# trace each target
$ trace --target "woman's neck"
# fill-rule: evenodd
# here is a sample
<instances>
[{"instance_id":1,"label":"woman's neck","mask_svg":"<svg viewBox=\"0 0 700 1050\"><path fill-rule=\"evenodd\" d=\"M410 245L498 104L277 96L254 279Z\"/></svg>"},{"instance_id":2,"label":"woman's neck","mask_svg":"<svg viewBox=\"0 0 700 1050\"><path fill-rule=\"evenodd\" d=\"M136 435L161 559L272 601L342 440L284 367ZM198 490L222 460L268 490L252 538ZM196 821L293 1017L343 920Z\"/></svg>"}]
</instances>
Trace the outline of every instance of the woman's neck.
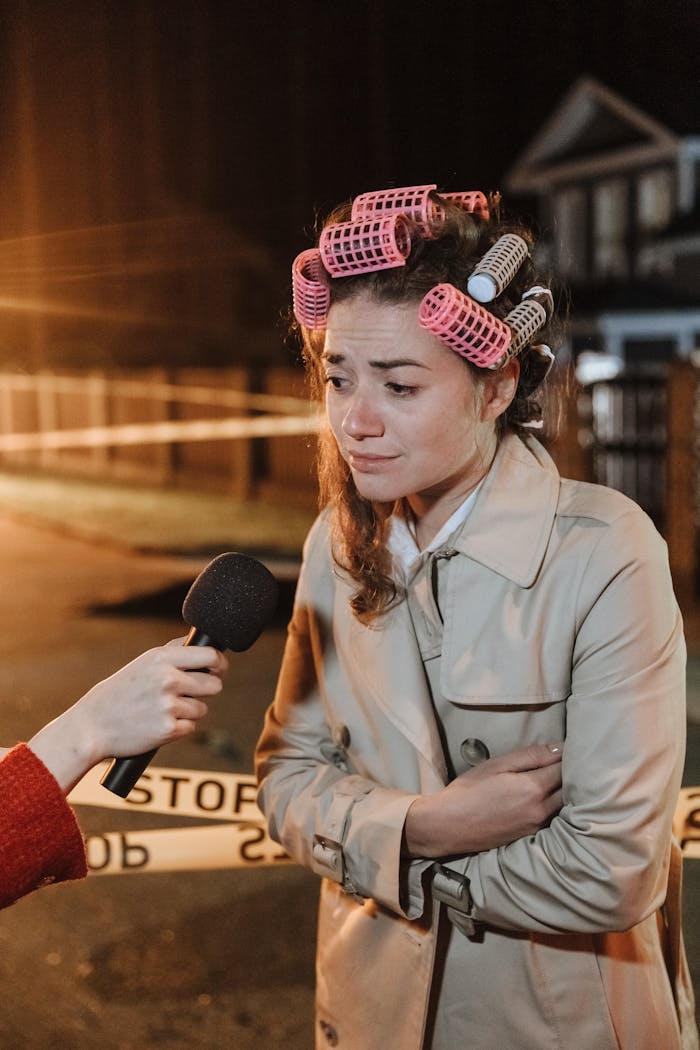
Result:
<instances>
[{"instance_id":1,"label":"woman's neck","mask_svg":"<svg viewBox=\"0 0 700 1050\"><path fill-rule=\"evenodd\" d=\"M483 478L479 478L473 485L459 493L453 493L451 499L432 504L424 508L419 505L416 509L414 498L404 500L404 515L410 527L419 550L425 550L438 534L445 524L477 487Z\"/></svg>"},{"instance_id":2,"label":"woman's neck","mask_svg":"<svg viewBox=\"0 0 700 1050\"><path fill-rule=\"evenodd\" d=\"M444 488L410 495L404 499L404 513L411 527L419 549L423 550L429 545L445 524L477 487L489 471L495 456L497 445L494 441L493 448L481 460L479 469L470 471L468 476L458 482L454 481Z\"/></svg>"}]
</instances>

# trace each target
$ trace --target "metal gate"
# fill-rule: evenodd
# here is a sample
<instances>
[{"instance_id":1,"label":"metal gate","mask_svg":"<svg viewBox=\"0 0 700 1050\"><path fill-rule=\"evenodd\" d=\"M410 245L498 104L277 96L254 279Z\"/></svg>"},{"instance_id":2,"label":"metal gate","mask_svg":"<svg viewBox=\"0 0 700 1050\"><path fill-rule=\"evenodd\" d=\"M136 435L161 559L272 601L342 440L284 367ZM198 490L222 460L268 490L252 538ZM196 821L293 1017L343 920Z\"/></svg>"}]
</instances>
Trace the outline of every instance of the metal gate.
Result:
<instances>
[{"instance_id":1,"label":"metal gate","mask_svg":"<svg viewBox=\"0 0 700 1050\"><path fill-rule=\"evenodd\" d=\"M586 426L594 480L624 493L637 502L650 516L660 531L664 532L666 509L667 384L665 375L648 374L627 374L593 382L586 387Z\"/></svg>"}]
</instances>

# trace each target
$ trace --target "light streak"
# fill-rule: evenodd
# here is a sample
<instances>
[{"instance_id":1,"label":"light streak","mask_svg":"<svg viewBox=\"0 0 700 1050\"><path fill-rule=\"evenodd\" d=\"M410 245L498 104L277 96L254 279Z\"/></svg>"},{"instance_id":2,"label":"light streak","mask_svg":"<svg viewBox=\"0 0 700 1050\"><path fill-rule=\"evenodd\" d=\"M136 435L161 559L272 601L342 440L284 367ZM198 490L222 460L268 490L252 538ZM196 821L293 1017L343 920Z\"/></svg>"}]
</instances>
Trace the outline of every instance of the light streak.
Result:
<instances>
[{"instance_id":1,"label":"light streak","mask_svg":"<svg viewBox=\"0 0 700 1050\"><path fill-rule=\"evenodd\" d=\"M320 414L316 416L270 416L253 419L230 418L217 420L195 420L112 425L49 431L0 435L0 454L40 450L55 450L73 448L92 448L160 444L313 434L320 430L322 419Z\"/></svg>"},{"instance_id":2,"label":"light streak","mask_svg":"<svg viewBox=\"0 0 700 1050\"><path fill-rule=\"evenodd\" d=\"M262 284L267 283L274 268L266 251L240 237L226 214L202 213L58 231L0 241L0 311L97 320L110 323L166 328L177 325L177 312L169 301L173 297L167 281L162 287L148 278L173 275L228 273L244 270L256 274ZM129 306L123 305L124 286L129 289ZM118 301L113 302L116 282ZM144 285L148 293L142 298Z\"/></svg>"},{"instance_id":3,"label":"light streak","mask_svg":"<svg viewBox=\"0 0 700 1050\"><path fill-rule=\"evenodd\" d=\"M313 415L318 411L307 398L270 394L259 394L217 387L194 386L129 379L121 380L103 376L96 373L90 376L63 376L49 372L25 374L2 372L0 376L0 389L32 392L42 385L56 394L87 394L90 383L104 384L105 394L138 399L157 400L255 410L284 412Z\"/></svg>"}]
</instances>

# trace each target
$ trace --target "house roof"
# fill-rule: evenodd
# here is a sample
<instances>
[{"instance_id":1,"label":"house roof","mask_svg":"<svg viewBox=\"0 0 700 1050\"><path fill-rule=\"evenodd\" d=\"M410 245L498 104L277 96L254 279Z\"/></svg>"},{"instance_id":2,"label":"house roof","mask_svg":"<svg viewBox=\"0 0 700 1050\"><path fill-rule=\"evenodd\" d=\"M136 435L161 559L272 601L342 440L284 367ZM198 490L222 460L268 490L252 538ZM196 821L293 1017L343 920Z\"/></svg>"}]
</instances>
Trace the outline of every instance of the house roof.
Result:
<instances>
[{"instance_id":1,"label":"house roof","mask_svg":"<svg viewBox=\"0 0 700 1050\"><path fill-rule=\"evenodd\" d=\"M682 82L683 90L677 90L679 76L668 78L664 86L660 88L658 77L648 76L637 77L632 94L627 87L621 88L615 83L614 74L604 80L610 90L623 97L634 100L634 106L681 136L696 135L700 132L700 116L697 93L697 69Z\"/></svg>"},{"instance_id":2,"label":"house roof","mask_svg":"<svg viewBox=\"0 0 700 1050\"><path fill-rule=\"evenodd\" d=\"M576 81L515 163L505 179L506 190L515 195L549 190L552 184L572 178L579 178L677 157L681 139L676 132L592 77L582 77Z\"/></svg>"}]
</instances>

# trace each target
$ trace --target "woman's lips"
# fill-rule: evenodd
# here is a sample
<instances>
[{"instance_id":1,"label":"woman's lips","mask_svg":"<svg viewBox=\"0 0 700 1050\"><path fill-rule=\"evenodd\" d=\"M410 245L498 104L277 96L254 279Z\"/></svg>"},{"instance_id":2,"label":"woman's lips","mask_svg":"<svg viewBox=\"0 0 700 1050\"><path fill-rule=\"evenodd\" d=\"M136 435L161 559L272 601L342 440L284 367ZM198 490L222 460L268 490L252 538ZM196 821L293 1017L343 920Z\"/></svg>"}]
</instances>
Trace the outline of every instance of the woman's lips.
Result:
<instances>
[{"instance_id":1,"label":"woman's lips","mask_svg":"<svg viewBox=\"0 0 700 1050\"><path fill-rule=\"evenodd\" d=\"M364 473L369 473L378 472L397 457L391 456L348 452L348 463L352 469Z\"/></svg>"}]
</instances>

